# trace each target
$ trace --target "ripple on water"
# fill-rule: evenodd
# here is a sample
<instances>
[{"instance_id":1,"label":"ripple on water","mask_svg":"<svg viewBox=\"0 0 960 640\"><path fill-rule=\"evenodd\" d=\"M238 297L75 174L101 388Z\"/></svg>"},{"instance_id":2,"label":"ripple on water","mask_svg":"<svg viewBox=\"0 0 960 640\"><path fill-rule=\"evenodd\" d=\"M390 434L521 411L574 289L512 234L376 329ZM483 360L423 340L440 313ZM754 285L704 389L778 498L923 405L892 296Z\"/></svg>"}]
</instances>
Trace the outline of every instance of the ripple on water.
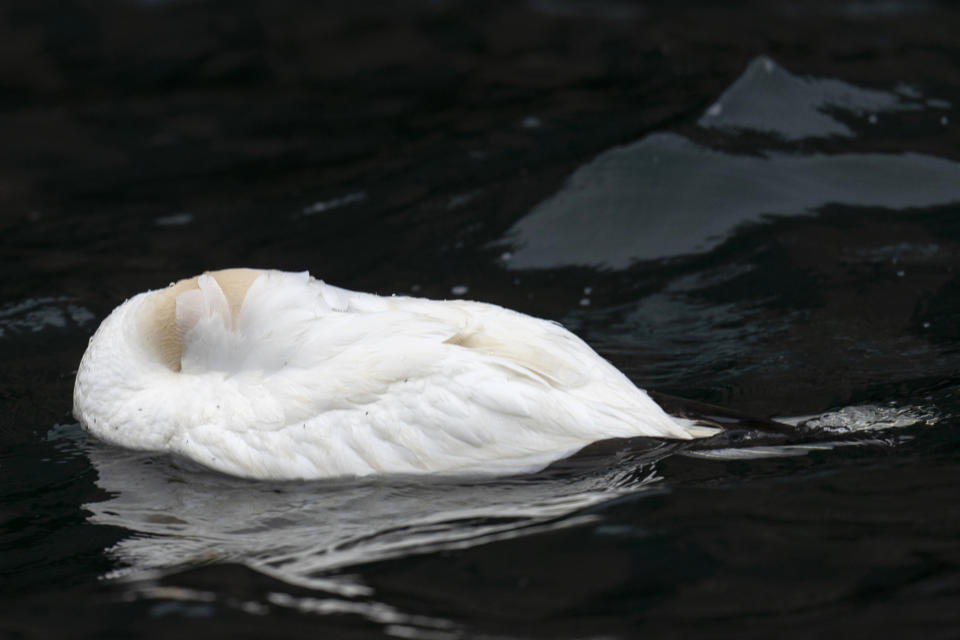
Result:
<instances>
[{"instance_id":1,"label":"ripple on water","mask_svg":"<svg viewBox=\"0 0 960 640\"><path fill-rule=\"evenodd\" d=\"M673 132L657 132L632 143L606 151L576 170L562 189L538 205L509 229L499 244L510 248L509 270L577 266L624 269L637 262L708 252L722 243L742 224L760 222L767 216L806 216L830 205L904 210L960 202L960 163L921 153L810 153L798 144L794 152L756 150L752 155L735 155L705 146ZM836 115L858 116L867 112L941 109L950 104L944 101L924 101L914 90L902 87L896 92L859 88L837 80L801 78L790 74L768 58L758 58L699 121L699 126L734 133L747 130L770 134L780 141L855 135Z\"/></svg>"},{"instance_id":2,"label":"ripple on water","mask_svg":"<svg viewBox=\"0 0 960 640\"><path fill-rule=\"evenodd\" d=\"M683 456L720 460L793 456L849 445L891 446L877 432L935 419L931 413L908 408L852 407L823 415L796 419L798 438L813 430L823 431L823 440L771 446L761 437L751 446L689 451L655 441L631 444L624 442L539 474L496 479L463 477L385 477L285 483L247 481L200 470L187 463L148 453L123 450L78 438L79 425L57 426L49 436L85 449L98 474L97 483L109 498L84 505L93 524L118 526L131 533L109 550L125 566L111 576L136 585L135 590L151 589L153 577L208 563L237 563L291 586L332 594L332 599L301 598L283 595L270 600L271 604L319 613L352 612L382 623L379 612L403 618L402 611L365 610L372 593L352 572L365 565L388 559L463 549L564 529L602 524L598 509L628 496L656 495L670 488L670 479L659 474L657 465L679 451ZM845 433L871 431L870 438L834 441L839 423L855 426Z\"/></svg>"},{"instance_id":3,"label":"ripple on water","mask_svg":"<svg viewBox=\"0 0 960 640\"><path fill-rule=\"evenodd\" d=\"M43 297L28 299L0 307L0 338L26 332L35 333L49 329L58 329L70 327L88 327L95 318L94 314L84 307L74 303L64 297Z\"/></svg>"},{"instance_id":4,"label":"ripple on water","mask_svg":"<svg viewBox=\"0 0 960 640\"><path fill-rule=\"evenodd\" d=\"M147 453L126 451L91 442L88 454L98 473L97 484L112 496L106 501L87 504L92 523L118 526L139 534L122 540L111 552L130 567L130 577L212 560L240 563L289 583L309 588L329 588L331 571L397 556L466 547L559 527L574 526L591 517L581 511L625 493L645 490L657 481L656 475L624 476L620 470L596 470L581 475L533 476L501 479L410 477L336 480L306 483L275 483L246 481L211 473Z\"/></svg>"},{"instance_id":5,"label":"ripple on water","mask_svg":"<svg viewBox=\"0 0 960 640\"><path fill-rule=\"evenodd\" d=\"M951 107L949 102L937 100L924 101L917 90L902 85L894 92L861 88L836 79L824 78L804 78L792 74L768 57L762 56L753 60L744 72L703 115L698 122L701 127L729 130L748 130L769 133L787 140L831 136L854 137L854 132L834 115L841 112L869 118L879 112L916 111L929 107L943 109Z\"/></svg>"}]
</instances>

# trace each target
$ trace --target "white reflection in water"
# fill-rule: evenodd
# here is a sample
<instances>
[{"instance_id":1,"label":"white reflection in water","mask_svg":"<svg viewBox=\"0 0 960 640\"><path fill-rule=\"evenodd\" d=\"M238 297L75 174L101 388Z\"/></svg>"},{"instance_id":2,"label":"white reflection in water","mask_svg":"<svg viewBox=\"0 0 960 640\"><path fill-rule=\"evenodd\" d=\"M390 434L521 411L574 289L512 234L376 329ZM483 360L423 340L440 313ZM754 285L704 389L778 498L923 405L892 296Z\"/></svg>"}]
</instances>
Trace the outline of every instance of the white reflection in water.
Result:
<instances>
[{"instance_id":1,"label":"white reflection in water","mask_svg":"<svg viewBox=\"0 0 960 640\"><path fill-rule=\"evenodd\" d=\"M91 523L121 527L132 533L107 551L127 567L110 575L127 583L129 597L156 601L151 608L171 607L190 612L213 601L260 616L275 608L287 608L310 614L357 616L382 627L385 635L426 640L443 640L462 637L462 630L453 621L402 610L378 600L376 592L350 573L351 568L380 559L459 548L591 523L598 517L585 509L625 494L648 490L658 479L649 466L643 472L625 456L621 468L576 473L566 472L492 480L488 478L401 477L291 483L250 482L179 465L166 458L89 442L86 451L98 474L97 484L111 495L106 501L85 504ZM189 566L213 563L238 563L288 584L312 590L309 597L273 590L261 600L239 600L228 595L158 584L155 577L176 573ZM665 446L644 457L650 463L672 450Z\"/></svg>"},{"instance_id":2,"label":"white reflection in water","mask_svg":"<svg viewBox=\"0 0 960 640\"><path fill-rule=\"evenodd\" d=\"M86 504L91 523L118 526L134 533L111 548L111 553L129 567L118 574L131 579L212 562L236 562L287 583L349 596L368 595L366 587L330 574L382 559L448 549L456 549L593 522L597 516L589 508L626 494L654 490L659 479L654 464L678 450L668 442L628 453L626 445L611 457L581 456L579 467L497 479L485 477L399 476L307 482L257 482L211 473L151 453L128 451L90 441L87 453L98 474L97 484L111 495L107 500ZM798 433L819 430L829 439L843 433L883 431L935 420L933 413L922 409L863 406L782 421L798 426ZM842 444L833 441L769 447L760 442L748 449L688 452L684 456L757 458L773 455L800 455Z\"/></svg>"},{"instance_id":3,"label":"white reflection in water","mask_svg":"<svg viewBox=\"0 0 960 640\"><path fill-rule=\"evenodd\" d=\"M354 192L328 200L314 202L314 203L302 208L301 212L303 216L308 216L320 213L325 213L338 208L357 203L362 202L367 198L366 192L361 191L359 192Z\"/></svg>"},{"instance_id":4,"label":"white reflection in water","mask_svg":"<svg viewBox=\"0 0 960 640\"><path fill-rule=\"evenodd\" d=\"M375 591L349 572L364 564L387 558L462 548L568 527L596 524L601 517L592 508L626 494L658 490L655 464L678 449L667 444L631 454L622 450L612 458L586 457L582 467L504 479L475 478L397 477L316 482L282 483L246 481L178 465L165 457L88 442L87 453L98 474L97 484L111 495L107 500L85 504L91 523L120 527L132 533L108 551L127 567L111 576L129 581L131 597L158 601L152 607L207 607L213 601L260 616L277 607L318 615L353 615L381 626L385 635L436 640L462 637L462 629L452 620L402 610L378 600ZM238 563L290 585L311 589L310 596L271 591L261 600L239 600L228 595L158 584L152 578L207 563ZM848 445L893 446L905 438L883 440L873 437L869 440L814 442L793 445L744 447L682 452L686 456L724 461L802 455ZM906 410L858 408L793 421L817 428L856 421L858 431L900 428L909 419L930 417ZM837 430L824 429L826 436L836 438Z\"/></svg>"},{"instance_id":5,"label":"white reflection in water","mask_svg":"<svg viewBox=\"0 0 960 640\"><path fill-rule=\"evenodd\" d=\"M97 484L112 496L106 501L86 504L92 523L118 526L138 534L120 541L110 552L130 568L120 574L132 579L189 565L213 562L237 562L291 584L351 595L362 593L363 587L328 578L330 572L381 559L442 549L458 548L585 523L595 517L581 510L629 492L644 490L658 479L652 471L635 476L636 465L627 465L629 471L607 471L561 476L544 474L496 480L472 478L401 477L293 483L251 482L184 467L163 457L91 443L88 454L98 473Z\"/></svg>"}]
</instances>

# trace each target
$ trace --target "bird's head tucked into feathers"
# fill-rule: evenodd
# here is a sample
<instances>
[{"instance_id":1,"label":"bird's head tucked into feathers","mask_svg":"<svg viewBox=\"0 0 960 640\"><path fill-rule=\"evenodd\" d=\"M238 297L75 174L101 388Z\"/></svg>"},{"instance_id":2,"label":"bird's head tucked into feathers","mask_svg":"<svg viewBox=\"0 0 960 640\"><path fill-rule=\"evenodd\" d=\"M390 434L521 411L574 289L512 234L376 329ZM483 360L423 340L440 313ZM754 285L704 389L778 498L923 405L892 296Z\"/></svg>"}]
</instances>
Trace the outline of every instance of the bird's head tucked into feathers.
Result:
<instances>
[{"instance_id":1,"label":"bird's head tucked into feathers","mask_svg":"<svg viewBox=\"0 0 960 640\"><path fill-rule=\"evenodd\" d=\"M182 280L154 293L144 316L146 334L151 336L159 357L165 365L174 371L181 371L185 337L189 331L202 322L219 322L227 329L233 329L248 289L263 272L255 269L238 268L207 272L197 277Z\"/></svg>"}]
</instances>

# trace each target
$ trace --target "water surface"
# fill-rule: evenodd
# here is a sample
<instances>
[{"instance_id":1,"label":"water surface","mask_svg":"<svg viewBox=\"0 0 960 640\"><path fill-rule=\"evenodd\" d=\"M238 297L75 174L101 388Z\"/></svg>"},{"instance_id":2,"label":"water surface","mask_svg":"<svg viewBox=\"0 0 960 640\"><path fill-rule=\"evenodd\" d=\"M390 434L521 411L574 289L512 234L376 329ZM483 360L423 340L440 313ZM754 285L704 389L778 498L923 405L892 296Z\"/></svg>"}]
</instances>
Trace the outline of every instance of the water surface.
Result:
<instances>
[{"instance_id":1,"label":"water surface","mask_svg":"<svg viewBox=\"0 0 960 640\"><path fill-rule=\"evenodd\" d=\"M0 354L2 513L0 636L400 637L404 638L954 636L960 624L960 515L957 510L960 389L960 133L957 12L935 3L733 4L718 9L618 2L430 3L336 9L309 3L229 5L212 1L14 4L0 10L2 96ZM739 427L708 447L639 440L604 443L539 473L506 478L394 477L263 484L221 476L163 456L123 451L88 440L70 414L73 376L90 333L121 299L203 270L240 265L304 270L348 288L495 302L565 323L645 388L797 425L772 436Z\"/></svg>"}]
</instances>

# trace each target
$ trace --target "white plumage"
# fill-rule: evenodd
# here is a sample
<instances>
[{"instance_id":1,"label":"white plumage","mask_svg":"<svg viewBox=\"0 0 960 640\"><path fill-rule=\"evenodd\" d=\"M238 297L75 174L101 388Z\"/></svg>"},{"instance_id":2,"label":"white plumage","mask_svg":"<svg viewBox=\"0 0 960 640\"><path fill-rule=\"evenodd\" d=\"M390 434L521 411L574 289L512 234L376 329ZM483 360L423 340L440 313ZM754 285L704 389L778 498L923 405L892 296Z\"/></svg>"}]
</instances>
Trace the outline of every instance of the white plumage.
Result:
<instances>
[{"instance_id":1,"label":"white plumage","mask_svg":"<svg viewBox=\"0 0 960 640\"><path fill-rule=\"evenodd\" d=\"M77 373L73 412L84 428L98 437L121 446L179 454L214 469L239 476L266 479L301 479L379 473L511 473L536 470L601 438L643 436L686 439L704 434L688 420L671 417L615 368L562 326L490 304L468 301L439 301L407 297L383 297L336 288L302 273L233 269L207 274L128 299L107 317L91 340Z\"/></svg>"}]
</instances>

